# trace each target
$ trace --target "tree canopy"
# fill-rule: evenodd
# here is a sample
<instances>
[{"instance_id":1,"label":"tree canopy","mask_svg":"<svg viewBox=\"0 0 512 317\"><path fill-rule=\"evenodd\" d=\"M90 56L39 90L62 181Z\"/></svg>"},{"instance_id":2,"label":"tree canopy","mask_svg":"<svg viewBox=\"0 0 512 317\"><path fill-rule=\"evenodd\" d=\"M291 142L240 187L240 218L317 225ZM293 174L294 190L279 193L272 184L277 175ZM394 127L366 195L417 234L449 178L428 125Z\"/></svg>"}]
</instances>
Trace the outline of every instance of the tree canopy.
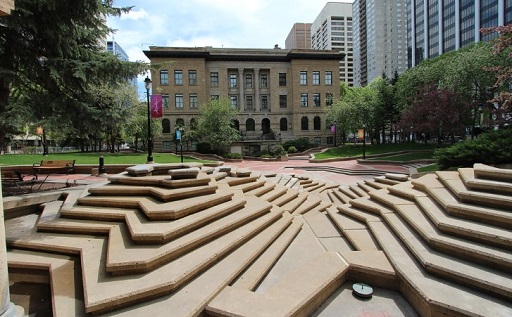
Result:
<instances>
[{"instance_id":1,"label":"tree canopy","mask_svg":"<svg viewBox=\"0 0 512 317\"><path fill-rule=\"evenodd\" d=\"M16 7L9 16L0 17L0 83L4 83L0 87L0 145L4 145L6 134L16 134L23 123L48 124L61 129L74 127L69 133L81 138L91 133L89 125L94 125L95 98L93 86L116 85L146 70L149 66L145 63L124 62L112 54L105 51L105 39L113 31L106 26L105 19L108 15L119 15L129 11L131 7L119 8L113 7L113 0L94 0L72 1L46 0L16 0Z\"/></svg>"},{"instance_id":2,"label":"tree canopy","mask_svg":"<svg viewBox=\"0 0 512 317\"><path fill-rule=\"evenodd\" d=\"M210 144L213 151L218 154L226 153L228 145L240 139L239 131L233 127L233 122L236 118L237 110L233 107L228 99L220 99L218 100L212 100L208 103L203 105L201 109L201 114L198 121L197 134L203 142L206 142Z\"/></svg>"}]
</instances>

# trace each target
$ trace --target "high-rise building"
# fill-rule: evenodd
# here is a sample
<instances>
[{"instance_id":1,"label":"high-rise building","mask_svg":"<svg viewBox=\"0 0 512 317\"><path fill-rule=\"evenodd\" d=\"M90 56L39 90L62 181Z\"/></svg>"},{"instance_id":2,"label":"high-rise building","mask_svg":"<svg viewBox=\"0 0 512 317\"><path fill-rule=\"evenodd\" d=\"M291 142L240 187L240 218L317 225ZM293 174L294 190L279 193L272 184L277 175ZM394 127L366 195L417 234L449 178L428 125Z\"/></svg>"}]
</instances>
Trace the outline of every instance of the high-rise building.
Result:
<instances>
[{"instance_id":1,"label":"high-rise building","mask_svg":"<svg viewBox=\"0 0 512 317\"><path fill-rule=\"evenodd\" d=\"M353 74L354 70L353 51L352 42L353 44L352 25L352 4L343 2L328 2L324 7L311 26L311 44L313 49L328 50L334 50L339 51L345 54L346 58L340 62L339 73L340 81L344 82L350 86L353 86Z\"/></svg>"},{"instance_id":2,"label":"high-rise building","mask_svg":"<svg viewBox=\"0 0 512 317\"><path fill-rule=\"evenodd\" d=\"M106 49L107 51L112 53L117 56L118 56L118 58L124 61L128 61L129 59L128 55L125 52L122 48L117 42L113 41L107 41L106 44Z\"/></svg>"},{"instance_id":3,"label":"high-rise building","mask_svg":"<svg viewBox=\"0 0 512 317\"><path fill-rule=\"evenodd\" d=\"M285 44L285 49L311 49L311 23L295 23L289 33L286 39Z\"/></svg>"},{"instance_id":4,"label":"high-rise building","mask_svg":"<svg viewBox=\"0 0 512 317\"><path fill-rule=\"evenodd\" d=\"M506 25L512 23L512 0L507 0L407 0L407 11L409 15L407 26L408 32L409 67L417 66L425 58L434 58L444 53L455 50L476 42L487 41L496 36L495 32L484 36L480 33L480 29L497 26Z\"/></svg>"},{"instance_id":5,"label":"high-rise building","mask_svg":"<svg viewBox=\"0 0 512 317\"><path fill-rule=\"evenodd\" d=\"M307 138L313 144L326 146L334 142L325 116L326 110L340 94L338 72L339 62L344 56L338 52L321 50L251 49L217 48L208 47L200 48L150 47L149 51L143 51L151 62L168 66L152 71L152 89L162 95L163 113L161 138L155 141L155 151L172 151L174 131L178 127L184 127L186 131L194 127L203 106L212 99L227 98L238 111L235 127L239 130L242 137L240 144L246 154L265 149L265 142L287 141L292 139Z\"/></svg>"},{"instance_id":6,"label":"high-rise building","mask_svg":"<svg viewBox=\"0 0 512 317\"><path fill-rule=\"evenodd\" d=\"M117 56L120 60L127 61L129 61L129 57L125 51L123 49L117 42L113 41L106 41L106 49L107 51L112 53ZM137 85L138 85L136 76L132 78L127 79L130 83L132 85L137 89Z\"/></svg>"},{"instance_id":7,"label":"high-rise building","mask_svg":"<svg viewBox=\"0 0 512 317\"><path fill-rule=\"evenodd\" d=\"M353 18L354 66L354 86L365 86L374 79L384 74L389 78L393 78L397 72L399 74L407 70L407 19L406 0L355 0L353 4Z\"/></svg>"}]
</instances>

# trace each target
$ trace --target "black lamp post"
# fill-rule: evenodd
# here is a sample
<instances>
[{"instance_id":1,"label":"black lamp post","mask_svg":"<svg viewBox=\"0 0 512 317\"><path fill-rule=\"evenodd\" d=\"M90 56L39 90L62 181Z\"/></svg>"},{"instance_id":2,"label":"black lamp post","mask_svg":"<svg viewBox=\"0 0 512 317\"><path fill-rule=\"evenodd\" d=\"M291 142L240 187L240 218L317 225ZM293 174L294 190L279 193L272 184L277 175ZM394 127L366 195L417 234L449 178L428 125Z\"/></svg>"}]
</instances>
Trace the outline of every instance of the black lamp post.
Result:
<instances>
[{"instance_id":1,"label":"black lamp post","mask_svg":"<svg viewBox=\"0 0 512 317\"><path fill-rule=\"evenodd\" d=\"M146 89L147 97L147 109L148 141L148 149L147 164L151 164L154 163L153 160L152 152L153 148L153 143L151 129L151 117L150 102L150 98L149 91L152 83L151 79L147 76L145 80L144 79Z\"/></svg>"},{"instance_id":2,"label":"black lamp post","mask_svg":"<svg viewBox=\"0 0 512 317\"><path fill-rule=\"evenodd\" d=\"M180 145L181 159L181 163L183 163L183 143L184 129L182 126L180 129Z\"/></svg>"},{"instance_id":3,"label":"black lamp post","mask_svg":"<svg viewBox=\"0 0 512 317\"><path fill-rule=\"evenodd\" d=\"M337 123L338 122L334 121L334 147L337 147L336 137L337 131L336 132L337 128Z\"/></svg>"}]
</instances>

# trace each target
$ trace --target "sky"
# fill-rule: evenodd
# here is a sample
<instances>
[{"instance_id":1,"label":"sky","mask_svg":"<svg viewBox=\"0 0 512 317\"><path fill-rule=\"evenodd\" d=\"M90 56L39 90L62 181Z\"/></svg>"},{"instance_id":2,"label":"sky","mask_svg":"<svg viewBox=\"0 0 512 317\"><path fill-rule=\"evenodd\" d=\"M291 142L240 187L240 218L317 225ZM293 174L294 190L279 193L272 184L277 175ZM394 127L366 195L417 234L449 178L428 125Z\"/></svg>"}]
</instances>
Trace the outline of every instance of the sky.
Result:
<instances>
[{"instance_id":1,"label":"sky","mask_svg":"<svg viewBox=\"0 0 512 317\"><path fill-rule=\"evenodd\" d=\"M285 48L285 40L295 22L312 23L328 1L322 0L144 0L117 0L114 5L118 7L134 6L130 13L117 17L108 17L107 26L117 30L109 39L117 42L128 55L131 61L149 61L142 51L148 50L150 46L198 47L208 46L230 48L273 48L277 43L281 48ZM352 3L354 0L339 0L345 2Z\"/></svg>"}]
</instances>

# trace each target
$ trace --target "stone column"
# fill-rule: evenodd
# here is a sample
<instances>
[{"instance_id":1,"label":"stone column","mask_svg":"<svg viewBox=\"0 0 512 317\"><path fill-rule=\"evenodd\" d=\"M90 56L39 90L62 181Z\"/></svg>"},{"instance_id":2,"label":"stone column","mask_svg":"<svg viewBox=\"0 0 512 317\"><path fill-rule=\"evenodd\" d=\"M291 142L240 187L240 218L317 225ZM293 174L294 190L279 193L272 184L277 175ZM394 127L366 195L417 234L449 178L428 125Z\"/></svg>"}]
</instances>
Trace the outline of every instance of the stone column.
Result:
<instances>
[{"instance_id":1,"label":"stone column","mask_svg":"<svg viewBox=\"0 0 512 317\"><path fill-rule=\"evenodd\" d=\"M260 112L260 92L259 94L260 82L259 69L254 69L255 78L254 82L255 86L255 94L253 104L254 102L254 108L256 112Z\"/></svg>"},{"instance_id":2,"label":"stone column","mask_svg":"<svg viewBox=\"0 0 512 317\"><path fill-rule=\"evenodd\" d=\"M1 181L0 183L0 250L0 317L15 317L24 315L23 309L20 307L16 307L10 300L8 275L7 256L5 234L4 218L3 199L1 191Z\"/></svg>"},{"instance_id":3,"label":"stone column","mask_svg":"<svg viewBox=\"0 0 512 317\"><path fill-rule=\"evenodd\" d=\"M245 85L244 70L243 68L238 68L239 78L239 110L242 112L246 111L245 110L245 102L244 91Z\"/></svg>"}]
</instances>

